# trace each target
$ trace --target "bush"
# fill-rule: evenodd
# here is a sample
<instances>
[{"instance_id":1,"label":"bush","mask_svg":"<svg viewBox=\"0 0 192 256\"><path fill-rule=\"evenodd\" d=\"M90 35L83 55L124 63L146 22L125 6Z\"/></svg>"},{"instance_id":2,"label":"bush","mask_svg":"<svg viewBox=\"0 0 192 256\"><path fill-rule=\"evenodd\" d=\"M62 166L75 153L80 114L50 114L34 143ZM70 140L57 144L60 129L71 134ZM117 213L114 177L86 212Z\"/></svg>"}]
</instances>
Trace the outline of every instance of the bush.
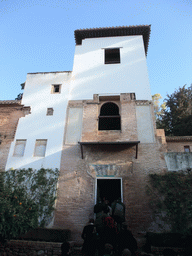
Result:
<instances>
[{"instance_id":1,"label":"bush","mask_svg":"<svg viewBox=\"0 0 192 256\"><path fill-rule=\"evenodd\" d=\"M58 170L46 169L42 168L39 170L34 170L30 168L28 169L15 170L11 170L4 172L0 172L0 233L2 238L7 239L15 238L31 229L39 226L42 227L48 225L53 216L54 206L55 201L56 197L56 189L59 171Z\"/></svg>"},{"instance_id":2,"label":"bush","mask_svg":"<svg viewBox=\"0 0 192 256\"><path fill-rule=\"evenodd\" d=\"M186 233L192 225L192 174L190 170L187 172L168 172L164 175L158 174L151 174L149 177L149 185L147 186L147 190L151 200L151 206L153 211L156 216L160 217L163 222L169 224L172 232Z\"/></svg>"}]
</instances>

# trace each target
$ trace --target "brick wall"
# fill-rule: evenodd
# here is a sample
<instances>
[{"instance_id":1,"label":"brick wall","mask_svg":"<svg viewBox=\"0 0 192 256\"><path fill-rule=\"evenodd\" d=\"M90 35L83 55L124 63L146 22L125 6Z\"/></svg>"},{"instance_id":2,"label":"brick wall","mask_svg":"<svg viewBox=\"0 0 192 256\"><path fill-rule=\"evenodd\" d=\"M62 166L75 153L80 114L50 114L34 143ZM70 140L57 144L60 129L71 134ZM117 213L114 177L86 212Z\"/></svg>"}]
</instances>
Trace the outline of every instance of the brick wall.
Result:
<instances>
[{"instance_id":1,"label":"brick wall","mask_svg":"<svg viewBox=\"0 0 192 256\"><path fill-rule=\"evenodd\" d=\"M58 183L58 195L55 214L54 224L54 228L66 228L71 230L72 240L81 241L81 235L83 228L90 218L94 217L93 209L96 202L97 192L97 179L101 178L110 179L122 179L122 184L123 198L126 208L126 220L130 228L136 237L140 233L148 230L152 222L152 214L149 205L148 197L146 194L146 188L149 173L160 173L166 171L166 166L163 152L164 148L159 140L154 143L140 143L138 147L138 159L135 159L136 153L136 147L128 145L83 145L84 157L82 160L81 156L80 144L70 145L64 144L62 152L59 182ZM81 141L112 141L137 140L137 126L135 106L135 101L128 100L121 103L121 110L120 110L122 126L122 130L118 131L98 131L98 118L100 105L96 100L92 102L83 101L83 119L82 136Z\"/></svg>"},{"instance_id":2,"label":"brick wall","mask_svg":"<svg viewBox=\"0 0 192 256\"><path fill-rule=\"evenodd\" d=\"M16 131L17 125L19 118L25 116L26 113L29 112L29 108L25 108L24 106L20 104L20 101L16 101L15 100L11 101L0 101L0 152L0 169L4 170L5 168L6 163L11 143L14 139L14 136Z\"/></svg>"}]
</instances>

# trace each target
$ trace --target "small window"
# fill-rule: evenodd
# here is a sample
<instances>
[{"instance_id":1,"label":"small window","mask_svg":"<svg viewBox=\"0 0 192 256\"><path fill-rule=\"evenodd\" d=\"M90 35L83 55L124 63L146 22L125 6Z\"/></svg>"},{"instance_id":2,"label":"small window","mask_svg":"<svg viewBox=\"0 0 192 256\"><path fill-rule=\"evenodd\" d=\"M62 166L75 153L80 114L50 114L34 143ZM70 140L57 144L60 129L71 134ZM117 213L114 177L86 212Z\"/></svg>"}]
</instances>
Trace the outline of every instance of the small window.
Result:
<instances>
[{"instance_id":1,"label":"small window","mask_svg":"<svg viewBox=\"0 0 192 256\"><path fill-rule=\"evenodd\" d=\"M51 93L53 94L57 94L61 92L61 85L59 84L55 85L52 85L52 88Z\"/></svg>"},{"instance_id":2,"label":"small window","mask_svg":"<svg viewBox=\"0 0 192 256\"><path fill-rule=\"evenodd\" d=\"M47 140L36 140L34 153L34 157L44 157L45 155L46 148L47 142Z\"/></svg>"},{"instance_id":3,"label":"small window","mask_svg":"<svg viewBox=\"0 0 192 256\"><path fill-rule=\"evenodd\" d=\"M121 130L121 122L119 112L119 108L115 103L109 102L104 104L103 104L100 110L99 122L99 126L98 129L101 130Z\"/></svg>"},{"instance_id":4,"label":"small window","mask_svg":"<svg viewBox=\"0 0 192 256\"><path fill-rule=\"evenodd\" d=\"M53 108L47 108L47 114L48 116L53 115Z\"/></svg>"},{"instance_id":5,"label":"small window","mask_svg":"<svg viewBox=\"0 0 192 256\"><path fill-rule=\"evenodd\" d=\"M105 64L115 64L120 63L120 48L115 48L111 49L105 49Z\"/></svg>"},{"instance_id":6,"label":"small window","mask_svg":"<svg viewBox=\"0 0 192 256\"><path fill-rule=\"evenodd\" d=\"M184 146L184 152L190 152L190 146Z\"/></svg>"},{"instance_id":7,"label":"small window","mask_svg":"<svg viewBox=\"0 0 192 256\"><path fill-rule=\"evenodd\" d=\"M20 157L24 156L24 152L26 144L26 140L16 140L14 151L13 156Z\"/></svg>"}]
</instances>

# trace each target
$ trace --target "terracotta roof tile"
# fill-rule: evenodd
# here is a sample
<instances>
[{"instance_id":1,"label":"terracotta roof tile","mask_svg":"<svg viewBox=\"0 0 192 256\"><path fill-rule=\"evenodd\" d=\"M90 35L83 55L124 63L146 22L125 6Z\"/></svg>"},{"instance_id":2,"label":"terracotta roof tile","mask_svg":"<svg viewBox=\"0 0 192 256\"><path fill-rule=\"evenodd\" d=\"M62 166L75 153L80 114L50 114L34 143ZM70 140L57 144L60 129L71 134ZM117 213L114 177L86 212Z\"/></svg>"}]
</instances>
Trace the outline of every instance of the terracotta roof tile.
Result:
<instances>
[{"instance_id":1,"label":"terracotta roof tile","mask_svg":"<svg viewBox=\"0 0 192 256\"><path fill-rule=\"evenodd\" d=\"M76 43L76 45L80 45L82 44L82 40L86 38L92 38L107 37L122 36L141 35L143 36L145 51L145 52L147 56L147 52L149 43L150 34L151 30L151 25L139 25L137 26L128 26L112 27L98 28L86 29L82 29L76 30L74 31Z\"/></svg>"}]
</instances>

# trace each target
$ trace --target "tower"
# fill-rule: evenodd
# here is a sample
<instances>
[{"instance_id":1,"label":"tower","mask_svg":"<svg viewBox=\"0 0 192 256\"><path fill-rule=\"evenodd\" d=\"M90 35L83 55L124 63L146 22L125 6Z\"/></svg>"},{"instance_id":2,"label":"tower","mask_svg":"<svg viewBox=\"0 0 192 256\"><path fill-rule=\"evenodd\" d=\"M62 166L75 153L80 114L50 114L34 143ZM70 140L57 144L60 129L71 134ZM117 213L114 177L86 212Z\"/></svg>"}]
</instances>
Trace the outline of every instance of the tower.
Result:
<instances>
[{"instance_id":1,"label":"tower","mask_svg":"<svg viewBox=\"0 0 192 256\"><path fill-rule=\"evenodd\" d=\"M74 59L73 71L36 73L27 74L22 104L31 108L31 113L24 117L20 118L15 137L10 149L6 169L13 168L60 168L60 174L55 215L52 225L56 227L70 228L74 239L78 239L84 225L89 217L93 217L93 207L99 197L108 197L111 202L120 196L126 206L126 219L135 230L148 227L150 214L147 203L145 189L148 172L159 172L164 166L156 141L155 132L155 125L146 60L150 31L150 26L141 26L121 27L75 30L76 45Z\"/></svg>"}]
</instances>

